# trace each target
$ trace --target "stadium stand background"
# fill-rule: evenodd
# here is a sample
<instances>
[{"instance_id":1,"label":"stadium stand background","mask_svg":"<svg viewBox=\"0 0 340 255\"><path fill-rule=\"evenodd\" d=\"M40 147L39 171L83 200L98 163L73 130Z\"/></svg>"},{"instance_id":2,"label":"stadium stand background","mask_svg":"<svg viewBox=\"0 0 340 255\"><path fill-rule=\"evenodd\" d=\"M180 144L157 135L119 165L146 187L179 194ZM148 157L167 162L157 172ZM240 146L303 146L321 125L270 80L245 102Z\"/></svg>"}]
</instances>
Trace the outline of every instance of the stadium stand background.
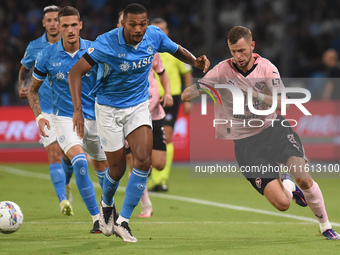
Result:
<instances>
[{"instance_id":1,"label":"stadium stand background","mask_svg":"<svg viewBox=\"0 0 340 255\"><path fill-rule=\"evenodd\" d=\"M256 52L269 59L278 67L283 77L317 77L322 76L321 54L328 48L333 48L340 52L340 1L322 0L227 0L173 0L164 2L151 0L142 1L72 0L51 1L47 0L1 0L0 8L0 105L27 105L27 100L20 100L17 91L18 83L17 78L20 65L20 61L29 42L39 37L44 31L41 23L43 7L52 4L63 6L70 5L75 7L80 11L84 25L81 35L82 38L93 40L99 35L116 27L118 13L123 7L132 2L138 2L144 4L149 11L149 18L162 17L167 20L170 30L170 37L176 42L189 49L196 55L206 54L211 61L213 65L230 56L225 43L227 31L235 25L243 25L249 27L253 32L256 43ZM201 77L203 73L194 69L194 77ZM318 99L319 95L315 93L312 97Z\"/></svg>"}]
</instances>

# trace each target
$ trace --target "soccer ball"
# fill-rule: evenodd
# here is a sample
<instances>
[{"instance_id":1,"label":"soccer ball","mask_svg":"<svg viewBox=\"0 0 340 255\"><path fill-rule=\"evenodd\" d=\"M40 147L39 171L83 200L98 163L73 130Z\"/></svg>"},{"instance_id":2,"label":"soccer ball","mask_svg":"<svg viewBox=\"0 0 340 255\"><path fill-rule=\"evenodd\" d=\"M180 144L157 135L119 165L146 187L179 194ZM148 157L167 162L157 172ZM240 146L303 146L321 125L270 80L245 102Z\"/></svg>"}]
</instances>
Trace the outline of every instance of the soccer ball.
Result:
<instances>
[{"instance_id":1,"label":"soccer ball","mask_svg":"<svg viewBox=\"0 0 340 255\"><path fill-rule=\"evenodd\" d=\"M3 233L8 234L13 233L18 230L21 226L23 222L23 214L19 206L15 203L11 201L3 201L1 202L0 203L0 232Z\"/></svg>"}]
</instances>

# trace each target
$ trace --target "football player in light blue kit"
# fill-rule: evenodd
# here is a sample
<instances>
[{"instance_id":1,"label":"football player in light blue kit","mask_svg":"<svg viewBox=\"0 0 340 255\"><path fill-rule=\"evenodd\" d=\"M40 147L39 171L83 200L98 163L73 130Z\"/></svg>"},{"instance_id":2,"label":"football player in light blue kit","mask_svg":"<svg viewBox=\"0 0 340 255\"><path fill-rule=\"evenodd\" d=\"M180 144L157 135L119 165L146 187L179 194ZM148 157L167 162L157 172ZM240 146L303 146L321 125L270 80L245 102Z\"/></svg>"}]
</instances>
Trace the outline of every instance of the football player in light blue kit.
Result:
<instances>
[{"instance_id":1,"label":"football player in light blue kit","mask_svg":"<svg viewBox=\"0 0 340 255\"><path fill-rule=\"evenodd\" d=\"M130 4L124 10L124 15L121 28L114 29L98 37L81 59L73 67L69 75L69 82L74 108L73 122L78 134L82 137L84 132L84 121L82 113L81 96L81 77L89 71L96 63L100 64L102 75L100 80L92 91L92 94L96 95L96 114L98 131L101 142L109 162L109 170L105 177L103 185L103 196L100 206L100 224L102 232L106 235L116 234L126 242L138 242L132 234L128 224L132 213L139 201L145 188L147 178L151 164L151 154L153 142L151 117L148 107L149 91L148 75L155 52L169 52L181 60L198 68L207 70L210 64L209 60L204 56L196 58L189 52L173 42L158 28L154 26L149 26L147 11L141 4ZM126 188L125 197L118 221L114 221L115 209L113 198L120 180L126 170L125 137L128 141L133 157L133 169Z\"/></svg>"},{"instance_id":2,"label":"football player in light blue kit","mask_svg":"<svg viewBox=\"0 0 340 255\"><path fill-rule=\"evenodd\" d=\"M51 129L47 131L49 137L45 138L41 136L40 142L45 148L47 152L50 165L50 176L56 193L59 200L61 211L64 214L69 216L73 215L71 187L70 186L70 180L73 173L73 168L71 163L67 157L62 151L57 142L54 126L51 123ZM61 35L57 27L58 23L58 13L60 7L53 5L44 8L42 21L46 31L43 35L29 44L27 48L24 56L21 62L22 65L19 72L19 94L20 98L25 99L27 98L27 89L25 85L30 78L30 71L33 67L40 51L46 47L55 43L60 40ZM46 119L51 120L52 106L52 90L47 79L45 79L38 92L40 100L41 110Z\"/></svg>"},{"instance_id":3,"label":"football player in light blue kit","mask_svg":"<svg viewBox=\"0 0 340 255\"><path fill-rule=\"evenodd\" d=\"M52 121L55 127L58 142L63 151L71 160L74 170L77 186L83 200L92 217L94 226L90 233L100 233L99 222L99 210L96 200L94 188L88 173L88 166L84 150L90 155L92 162L101 183L102 177L108 167L108 163L104 152L99 143L94 110L94 98L87 96L97 80L96 71L97 66L90 70L82 77L83 89L81 98L82 102L82 113L86 119L84 139L80 139L74 131L72 119L73 111L73 105L67 80L68 74L72 66L77 62L90 46L91 42L80 38L79 35L82 24L78 10L70 6L66 6L60 10L58 15L59 25L59 29L62 35L62 39L55 44L44 49L38 57L36 65L33 74L33 78L29 88L28 96L30 105L39 124L39 131L42 136L46 137L46 131L50 126L50 122L42 115L39 103L38 91L46 76L48 76L52 87Z\"/></svg>"}]
</instances>

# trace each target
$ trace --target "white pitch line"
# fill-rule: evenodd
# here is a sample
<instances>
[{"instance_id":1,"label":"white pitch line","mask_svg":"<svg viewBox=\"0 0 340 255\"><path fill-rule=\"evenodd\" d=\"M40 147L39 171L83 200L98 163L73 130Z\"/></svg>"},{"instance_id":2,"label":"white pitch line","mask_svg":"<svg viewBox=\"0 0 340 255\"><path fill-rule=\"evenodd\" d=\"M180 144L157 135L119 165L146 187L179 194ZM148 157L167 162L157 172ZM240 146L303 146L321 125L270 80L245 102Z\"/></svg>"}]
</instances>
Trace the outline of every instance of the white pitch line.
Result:
<instances>
[{"instance_id":1,"label":"white pitch line","mask_svg":"<svg viewBox=\"0 0 340 255\"><path fill-rule=\"evenodd\" d=\"M228 204L215 202L204 200L173 195L172 195L149 192L150 196L179 201L187 202L196 204L205 205L222 208L225 208L239 211L243 211L261 214L281 217L299 220L313 223L317 223L317 219L306 217L300 216L284 213L275 212L264 210ZM48 174L36 173L23 170L11 167L4 166L0 166L0 172L4 172L23 176L43 179L48 180L51 178ZM334 226L340 227L340 223L334 222L329 222ZM118 191L124 192L126 187L118 187ZM94 183L95 188L100 188L99 183Z\"/></svg>"},{"instance_id":2,"label":"white pitch line","mask_svg":"<svg viewBox=\"0 0 340 255\"><path fill-rule=\"evenodd\" d=\"M259 225L257 224L275 225L302 225L306 225L315 224L312 222L297 222L299 223L293 222L251 222L247 221L243 222L238 222L218 221L186 221L166 222L151 222L147 221L141 222L135 222L134 220L133 224L161 224L159 225L166 224L252 224ZM28 221L27 223L25 220L25 224L76 224L86 224L91 223L90 221L82 222L32 222Z\"/></svg>"}]
</instances>

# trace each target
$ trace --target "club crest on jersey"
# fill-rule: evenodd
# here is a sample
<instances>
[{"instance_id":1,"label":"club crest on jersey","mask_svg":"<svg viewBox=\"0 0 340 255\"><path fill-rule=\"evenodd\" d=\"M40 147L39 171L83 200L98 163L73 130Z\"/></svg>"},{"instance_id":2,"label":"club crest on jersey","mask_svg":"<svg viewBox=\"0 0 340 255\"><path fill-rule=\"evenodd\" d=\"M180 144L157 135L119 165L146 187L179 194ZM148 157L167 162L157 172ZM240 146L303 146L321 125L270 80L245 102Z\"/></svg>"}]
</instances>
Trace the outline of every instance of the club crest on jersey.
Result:
<instances>
[{"instance_id":1,"label":"club crest on jersey","mask_svg":"<svg viewBox=\"0 0 340 255\"><path fill-rule=\"evenodd\" d=\"M149 54L153 54L154 52L154 48L151 46L150 45L147 49L147 51Z\"/></svg>"},{"instance_id":2,"label":"club crest on jersey","mask_svg":"<svg viewBox=\"0 0 340 255\"><path fill-rule=\"evenodd\" d=\"M89 48L88 49L88 53L90 54L95 50L93 49L95 48L91 47Z\"/></svg>"}]
</instances>

